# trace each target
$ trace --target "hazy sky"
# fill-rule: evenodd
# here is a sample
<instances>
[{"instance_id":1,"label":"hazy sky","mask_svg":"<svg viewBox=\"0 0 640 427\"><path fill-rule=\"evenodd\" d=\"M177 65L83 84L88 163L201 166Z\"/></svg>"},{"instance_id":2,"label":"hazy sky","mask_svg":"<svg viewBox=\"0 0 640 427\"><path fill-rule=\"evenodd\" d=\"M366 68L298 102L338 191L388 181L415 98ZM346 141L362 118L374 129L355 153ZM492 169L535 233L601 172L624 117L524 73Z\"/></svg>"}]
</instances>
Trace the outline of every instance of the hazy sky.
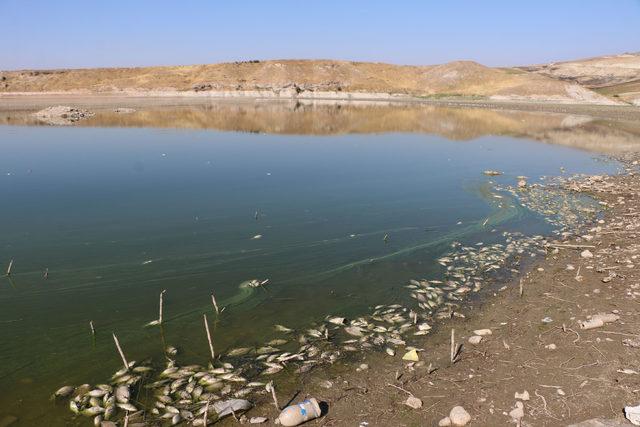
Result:
<instances>
[{"instance_id":1,"label":"hazy sky","mask_svg":"<svg viewBox=\"0 0 640 427\"><path fill-rule=\"evenodd\" d=\"M460 59L472 59L487 65L516 65L545 62L640 50L640 0L412 0L340 0L234 0L223 1L107 0L0 0L0 69L49 68L186 64L255 59L321 58L387 62L405 64L434 64Z\"/></svg>"}]
</instances>

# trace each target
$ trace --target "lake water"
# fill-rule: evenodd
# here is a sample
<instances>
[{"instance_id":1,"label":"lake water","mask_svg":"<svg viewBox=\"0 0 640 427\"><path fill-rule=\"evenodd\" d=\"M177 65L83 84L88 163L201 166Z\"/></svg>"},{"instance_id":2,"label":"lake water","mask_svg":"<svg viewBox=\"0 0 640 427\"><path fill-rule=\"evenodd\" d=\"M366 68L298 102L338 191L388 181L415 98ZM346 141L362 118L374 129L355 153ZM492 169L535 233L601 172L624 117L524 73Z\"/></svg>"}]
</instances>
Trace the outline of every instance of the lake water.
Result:
<instances>
[{"instance_id":1,"label":"lake water","mask_svg":"<svg viewBox=\"0 0 640 427\"><path fill-rule=\"evenodd\" d=\"M220 352L234 346L260 345L274 337L274 323L298 329L330 314L354 317L375 304L410 301L403 287L412 278L437 278L443 268L433 261L447 251L452 240L500 242L500 230L547 234L553 231L540 215L523 209L486 227L478 226L497 209L486 197L491 180L513 185L518 175L527 175L532 183L542 176L561 174L615 172L615 164L603 161L593 146L609 146L613 137L635 144L635 133L621 135L620 124L554 115L428 108L245 106L156 107L124 115L103 109L96 117L69 127L42 126L16 110L3 114L0 130L0 261L3 272L13 258L12 277L0 277L0 418L15 414L23 425L36 425L46 417L48 425L91 424L87 419L74 419L66 408L47 399L60 385L103 382L121 365L110 334L116 332L129 359L153 358L161 363L166 345L179 347L181 361L206 363L209 352L201 314L213 315L210 294L214 292L220 306L226 306L214 333L215 349ZM158 316L158 294L165 289L163 333L143 326ZM239 284L251 278L271 280L262 288L240 289ZM482 175L488 168L505 172L497 178ZM95 324L96 334L93 340L88 322Z\"/></svg>"}]
</instances>

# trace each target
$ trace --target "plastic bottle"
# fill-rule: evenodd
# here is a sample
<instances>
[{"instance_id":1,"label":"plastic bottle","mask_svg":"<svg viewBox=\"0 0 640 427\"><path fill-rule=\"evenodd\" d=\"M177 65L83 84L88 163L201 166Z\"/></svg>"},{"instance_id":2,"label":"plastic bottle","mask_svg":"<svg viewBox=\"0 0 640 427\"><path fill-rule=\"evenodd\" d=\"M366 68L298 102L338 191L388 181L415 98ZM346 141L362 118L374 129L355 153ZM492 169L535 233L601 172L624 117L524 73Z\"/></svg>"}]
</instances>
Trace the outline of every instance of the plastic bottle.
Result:
<instances>
[{"instance_id":1,"label":"plastic bottle","mask_svg":"<svg viewBox=\"0 0 640 427\"><path fill-rule=\"evenodd\" d=\"M287 427L296 426L313 419L318 418L321 414L320 406L315 398L311 398L305 400L298 404L286 407L280 414L278 418L281 425Z\"/></svg>"}]
</instances>

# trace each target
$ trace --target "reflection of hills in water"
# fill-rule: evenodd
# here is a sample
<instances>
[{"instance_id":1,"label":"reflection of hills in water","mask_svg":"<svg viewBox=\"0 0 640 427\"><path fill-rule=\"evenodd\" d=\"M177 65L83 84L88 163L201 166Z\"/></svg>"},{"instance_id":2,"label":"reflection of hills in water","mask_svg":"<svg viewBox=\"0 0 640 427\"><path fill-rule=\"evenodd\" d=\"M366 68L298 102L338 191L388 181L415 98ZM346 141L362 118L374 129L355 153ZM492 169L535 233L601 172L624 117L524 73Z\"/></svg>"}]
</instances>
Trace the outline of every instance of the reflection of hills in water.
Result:
<instances>
[{"instance_id":1,"label":"reflection of hills in water","mask_svg":"<svg viewBox=\"0 0 640 427\"><path fill-rule=\"evenodd\" d=\"M145 105L136 111L129 113L118 113L109 108L94 109L96 115L75 125L82 126L180 128L185 129L212 129L224 131L309 135L326 135L391 132L436 134L452 140L469 140L488 135L508 136L526 138L598 152L611 153L640 149L640 123L613 121L582 116L551 113L481 109L468 109L421 105L390 105L383 103L360 103L356 104L328 102L278 103L221 102L209 104L173 106ZM24 125L43 124L26 112L14 111L0 115L0 124L15 124Z\"/></svg>"}]
</instances>

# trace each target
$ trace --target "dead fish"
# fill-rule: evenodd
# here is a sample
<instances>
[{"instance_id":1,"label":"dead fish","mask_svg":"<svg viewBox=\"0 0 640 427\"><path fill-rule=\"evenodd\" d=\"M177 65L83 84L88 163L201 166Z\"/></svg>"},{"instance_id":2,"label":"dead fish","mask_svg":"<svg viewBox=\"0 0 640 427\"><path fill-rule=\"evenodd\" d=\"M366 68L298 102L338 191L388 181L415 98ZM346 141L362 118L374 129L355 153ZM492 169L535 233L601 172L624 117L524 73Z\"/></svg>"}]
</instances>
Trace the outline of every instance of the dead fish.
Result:
<instances>
[{"instance_id":1,"label":"dead fish","mask_svg":"<svg viewBox=\"0 0 640 427\"><path fill-rule=\"evenodd\" d=\"M293 330L282 325L276 324L274 327L276 331L287 333L289 333L293 332Z\"/></svg>"},{"instance_id":2,"label":"dead fish","mask_svg":"<svg viewBox=\"0 0 640 427\"><path fill-rule=\"evenodd\" d=\"M248 387L261 387L265 386L265 383L263 382L251 382L246 385Z\"/></svg>"},{"instance_id":3,"label":"dead fish","mask_svg":"<svg viewBox=\"0 0 640 427\"><path fill-rule=\"evenodd\" d=\"M113 415L115 414L116 410L115 406L109 406L105 408L104 416L104 420L110 420Z\"/></svg>"},{"instance_id":4,"label":"dead fish","mask_svg":"<svg viewBox=\"0 0 640 427\"><path fill-rule=\"evenodd\" d=\"M270 346L266 346L257 349L256 352L259 355L270 354L279 351L279 349Z\"/></svg>"},{"instance_id":5,"label":"dead fish","mask_svg":"<svg viewBox=\"0 0 640 427\"><path fill-rule=\"evenodd\" d=\"M180 411L176 408L172 406L168 406L168 404L165 408L166 413L179 414Z\"/></svg>"},{"instance_id":6,"label":"dead fish","mask_svg":"<svg viewBox=\"0 0 640 427\"><path fill-rule=\"evenodd\" d=\"M137 408L133 405L129 403L116 403L116 406L126 411L132 412L136 412L137 410Z\"/></svg>"},{"instance_id":7,"label":"dead fish","mask_svg":"<svg viewBox=\"0 0 640 427\"><path fill-rule=\"evenodd\" d=\"M82 410L80 413L85 416L92 417L97 416L95 415L102 414L105 410L105 409L101 407L95 406L96 407L92 407Z\"/></svg>"},{"instance_id":8,"label":"dead fish","mask_svg":"<svg viewBox=\"0 0 640 427\"><path fill-rule=\"evenodd\" d=\"M428 324L426 323L422 323L418 325L418 329L421 331L430 330L431 328L432 327Z\"/></svg>"},{"instance_id":9,"label":"dead fish","mask_svg":"<svg viewBox=\"0 0 640 427\"><path fill-rule=\"evenodd\" d=\"M245 355L249 353L252 349L253 348L246 347L244 348L235 348L231 350L227 353L227 355L233 357L237 357Z\"/></svg>"},{"instance_id":10,"label":"dead fish","mask_svg":"<svg viewBox=\"0 0 640 427\"><path fill-rule=\"evenodd\" d=\"M342 325L345 324L346 320L344 317L334 317L327 319L330 323L338 325Z\"/></svg>"},{"instance_id":11,"label":"dead fish","mask_svg":"<svg viewBox=\"0 0 640 427\"><path fill-rule=\"evenodd\" d=\"M359 337L363 336L363 332L361 328L356 326L351 326L344 328L345 332L349 334L350 335Z\"/></svg>"},{"instance_id":12,"label":"dead fish","mask_svg":"<svg viewBox=\"0 0 640 427\"><path fill-rule=\"evenodd\" d=\"M75 387L71 386L63 386L55 392L53 396L54 398L59 397L67 397L71 395L75 390Z\"/></svg>"},{"instance_id":13,"label":"dead fish","mask_svg":"<svg viewBox=\"0 0 640 427\"><path fill-rule=\"evenodd\" d=\"M161 403L164 405L169 404L173 402L173 400L170 396L164 395L159 395L161 396L156 396L157 402L156 400L156 404Z\"/></svg>"},{"instance_id":14,"label":"dead fish","mask_svg":"<svg viewBox=\"0 0 640 427\"><path fill-rule=\"evenodd\" d=\"M289 341L282 339L275 339L268 342L267 345L272 346L278 346L286 344Z\"/></svg>"},{"instance_id":15,"label":"dead fish","mask_svg":"<svg viewBox=\"0 0 640 427\"><path fill-rule=\"evenodd\" d=\"M237 391L233 394L234 397L239 398L243 397L247 395L252 392L252 390L248 388L244 388Z\"/></svg>"},{"instance_id":16,"label":"dead fish","mask_svg":"<svg viewBox=\"0 0 640 427\"><path fill-rule=\"evenodd\" d=\"M160 377L165 377L175 373L178 372L179 368L174 366L170 366L160 373Z\"/></svg>"},{"instance_id":17,"label":"dead fish","mask_svg":"<svg viewBox=\"0 0 640 427\"><path fill-rule=\"evenodd\" d=\"M91 397L101 397L108 393L106 391L102 389L95 389L90 391L87 394Z\"/></svg>"},{"instance_id":18,"label":"dead fish","mask_svg":"<svg viewBox=\"0 0 640 427\"><path fill-rule=\"evenodd\" d=\"M274 374L280 371L285 368L281 365L272 363L265 363L265 365L269 367L267 369L260 374L262 375L269 375Z\"/></svg>"},{"instance_id":19,"label":"dead fish","mask_svg":"<svg viewBox=\"0 0 640 427\"><path fill-rule=\"evenodd\" d=\"M118 386L115 391L115 395L117 402L123 403L127 403L130 398L130 393L129 388L130 387L126 386L121 385L123 386Z\"/></svg>"},{"instance_id":20,"label":"dead fish","mask_svg":"<svg viewBox=\"0 0 640 427\"><path fill-rule=\"evenodd\" d=\"M324 334L320 331L315 329L309 329L307 332L310 336L315 338L319 338L323 337Z\"/></svg>"},{"instance_id":21,"label":"dead fish","mask_svg":"<svg viewBox=\"0 0 640 427\"><path fill-rule=\"evenodd\" d=\"M69 404L69 408L72 412L77 414L79 413L79 409L78 404L76 401L72 400L70 400Z\"/></svg>"}]
</instances>

